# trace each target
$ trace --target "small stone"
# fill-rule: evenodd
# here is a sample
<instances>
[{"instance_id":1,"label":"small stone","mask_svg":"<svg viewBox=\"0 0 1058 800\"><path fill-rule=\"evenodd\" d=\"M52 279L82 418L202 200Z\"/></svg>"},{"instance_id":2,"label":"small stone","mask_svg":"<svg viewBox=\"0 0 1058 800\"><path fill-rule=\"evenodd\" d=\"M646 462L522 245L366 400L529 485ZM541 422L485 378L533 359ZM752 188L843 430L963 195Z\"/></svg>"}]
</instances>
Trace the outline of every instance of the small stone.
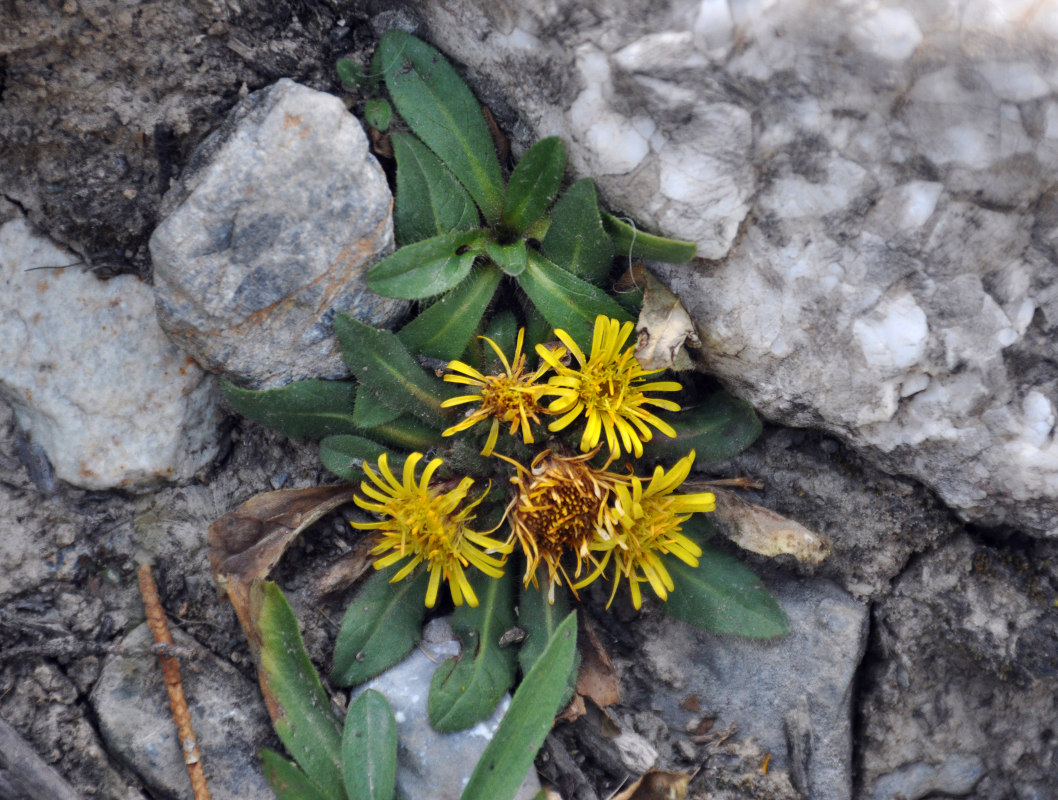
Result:
<instances>
[{"instance_id":1,"label":"small stone","mask_svg":"<svg viewBox=\"0 0 1058 800\"><path fill-rule=\"evenodd\" d=\"M244 99L193 157L188 176L165 198L163 211L169 212L150 240L160 322L201 364L254 387L277 387L303 378L340 378L348 375L331 328L335 312L344 311L376 327L392 326L405 312L408 303L379 297L366 289L366 270L392 250L391 197L384 174L369 150L363 129L338 98L285 79Z\"/></svg>"},{"instance_id":2,"label":"small stone","mask_svg":"<svg viewBox=\"0 0 1058 800\"><path fill-rule=\"evenodd\" d=\"M90 699L99 720L99 728L109 750L139 775L153 793L172 798L191 798L190 786L158 659L151 653L152 635L144 622L122 641L122 652L108 657ZM236 800L271 797L271 791L260 768L259 748L272 743L272 730L258 687L181 631L171 630L176 646L194 651L196 657L181 662L182 681L213 800Z\"/></svg>"},{"instance_id":3,"label":"small stone","mask_svg":"<svg viewBox=\"0 0 1058 800\"><path fill-rule=\"evenodd\" d=\"M19 217L0 226L0 393L13 405L19 426L42 448L59 478L74 485L95 490L111 488L144 489L169 481L187 481L212 461L218 451L219 399L214 380L174 345L157 325L151 289L130 274L103 281L77 267L34 269L67 265L78 259L35 233L25 220Z\"/></svg>"},{"instance_id":4,"label":"small stone","mask_svg":"<svg viewBox=\"0 0 1058 800\"><path fill-rule=\"evenodd\" d=\"M460 653L460 644L453 634L447 619L432 620L424 629L421 646L400 663L357 689L354 696L367 689L380 691L391 704L396 719L399 740L397 778L397 794L407 800L429 800L460 796L482 753L496 731L510 703L510 694L506 695L489 718L466 730L453 733L439 733L430 726L427 713L427 698L433 673L444 660ZM540 791L539 780L532 766L515 799L530 800Z\"/></svg>"}]
</instances>

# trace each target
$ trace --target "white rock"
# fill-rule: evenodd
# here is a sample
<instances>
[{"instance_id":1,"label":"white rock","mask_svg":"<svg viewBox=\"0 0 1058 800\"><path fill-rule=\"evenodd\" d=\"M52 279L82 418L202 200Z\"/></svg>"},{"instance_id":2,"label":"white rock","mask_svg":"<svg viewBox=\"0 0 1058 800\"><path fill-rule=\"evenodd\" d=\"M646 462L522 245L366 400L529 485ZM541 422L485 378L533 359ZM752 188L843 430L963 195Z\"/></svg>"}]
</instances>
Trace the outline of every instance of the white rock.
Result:
<instances>
[{"instance_id":1,"label":"white rock","mask_svg":"<svg viewBox=\"0 0 1058 800\"><path fill-rule=\"evenodd\" d=\"M851 32L853 40L860 48L872 54L885 59L900 61L910 58L922 40L922 35L913 15L907 8L882 7L868 13L854 25Z\"/></svg>"},{"instance_id":2,"label":"white rock","mask_svg":"<svg viewBox=\"0 0 1058 800\"><path fill-rule=\"evenodd\" d=\"M15 219L0 227L0 392L14 407L19 424L45 450L59 478L86 489L147 488L163 482L188 480L218 454L217 425L220 419L215 381L166 338L156 321L152 291L132 275L119 276L104 282L78 267L26 271L35 267L53 267L72 263L78 259L35 233L23 219Z\"/></svg>"}]
</instances>

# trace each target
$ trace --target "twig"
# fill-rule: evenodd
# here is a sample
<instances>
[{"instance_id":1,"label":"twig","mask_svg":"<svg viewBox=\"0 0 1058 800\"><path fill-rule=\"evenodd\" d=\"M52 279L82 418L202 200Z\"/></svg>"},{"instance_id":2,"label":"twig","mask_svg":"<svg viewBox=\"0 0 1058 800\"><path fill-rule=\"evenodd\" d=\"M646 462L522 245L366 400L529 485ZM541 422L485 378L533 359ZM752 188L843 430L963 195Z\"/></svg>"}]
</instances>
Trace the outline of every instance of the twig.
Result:
<instances>
[{"instance_id":1,"label":"twig","mask_svg":"<svg viewBox=\"0 0 1058 800\"><path fill-rule=\"evenodd\" d=\"M194 800L211 800L203 771L200 751L192 729L190 715L183 690L178 660L167 654L174 645L149 564L145 562L138 571L139 586L144 603L148 624L157 645L161 645L158 655L169 697L171 710L192 788Z\"/></svg>"}]
</instances>

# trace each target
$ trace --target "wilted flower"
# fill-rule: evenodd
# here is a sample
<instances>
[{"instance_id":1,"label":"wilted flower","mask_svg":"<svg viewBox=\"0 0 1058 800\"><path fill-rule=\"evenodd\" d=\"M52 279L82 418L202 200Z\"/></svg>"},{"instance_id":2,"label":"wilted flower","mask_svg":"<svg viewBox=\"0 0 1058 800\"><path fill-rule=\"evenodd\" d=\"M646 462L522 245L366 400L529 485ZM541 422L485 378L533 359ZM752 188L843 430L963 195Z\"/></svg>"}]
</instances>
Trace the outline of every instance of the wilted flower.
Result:
<instances>
[{"instance_id":1,"label":"wilted flower","mask_svg":"<svg viewBox=\"0 0 1058 800\"><path fill-rule=\"evenodd\" d=\"M510 479L516 487L516 494L508 510L508 519L512 529L512 535L521 545L527 560L525 583L535 582L537 568L542 562L547 566L549 578L548 595L553 603L555 586L564 583L572 587L573 581L562 562L564 556L574 563L573 579L579 577L586 562L595 563L590 551L591 543L604 527L607 503L620 476L591 467L587 462L595 452L577 456L565 456L546 450L535 458L528 469L510 460L517 467L517 474Z\"/></svg>"},{"instance_id":2,"label":"wilted flower","mask_svg":"<svg viewBox=\"0 0 1058 800\"><path fill-rule=\"evenodd\" d=\"M474 480L465 477L453 488L446 491L430 486L430 480L442 462L439 458L430 461L417 482L415 468L424 455L415 451L405 461L401 482L396 479L389 467L386 453L379 456L377 473L366 463L362 466L370 482L361 482L360 491L374 502L355 496L356 505L381 517L379 521L367 523L351 522L354 528L378 531L380 539L370 553L378 557L373 565L378 570L408 558L408 562L393 576L392 583L409 575L419 564L425 562L430 575L425 601L427 607L434 607L441 579L448 582L453 601L459 606L464 600L473 607L478 601L464 571L470 565L493 577L501 577L504 560L485 551L507 553L510 547L466 526L475 518L471 512L485 495L460 509Z\"/></svg>"},{"instance_id":3,"label":"wilted flower","mask_svg":"<svg viewBox=\"0 0 1058 800\"><path fill-rule=\"evenodd\" d=\"M648 424L670 436L676 435L672 427L654 414L646 405L679 412L681 406L669 400L647 397L645 391L679 391L680 384L671 380L642 384L643 377L660 371L643 369L635 357L633 347L622 350L633 328L633 322L624 323L601 315L596 318L590 358L586 358L583 352L564 330L555 330L555 334L580 364L576 369L562 364L563 349L551 350L541 345L536 348L539 355L557 373L549 379L546 394L557 396L548 405L548 413L564 415L548 426L551 431L559 431L573 423L582 413L587 417L579 448L586 452L599 444L603 431L612 457L620 456L621 447L639 457L644 453L642 443L653 438Z\"/></svg>"}]
</instances>

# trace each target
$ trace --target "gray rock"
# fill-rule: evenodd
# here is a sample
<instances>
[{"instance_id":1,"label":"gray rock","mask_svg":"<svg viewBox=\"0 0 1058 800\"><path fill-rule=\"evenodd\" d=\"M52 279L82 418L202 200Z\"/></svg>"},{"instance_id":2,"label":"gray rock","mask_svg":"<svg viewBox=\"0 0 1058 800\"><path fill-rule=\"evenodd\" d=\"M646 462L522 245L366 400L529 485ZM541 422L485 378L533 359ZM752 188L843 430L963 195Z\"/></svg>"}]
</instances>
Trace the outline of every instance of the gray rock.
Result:
<instances>
[{"instance_id":1,"label":"gray rock","mask_svg":"<svg viewBox=\"0 0 1058 800\"><path fill-rule=\"evenodd\" d=\"M818 566L799 563L791 556L778 557L780 568L830 578L859 600L872 601L889 596L892 581L899 576L913 554L929 550L950 536L958 527L958 521L923 487L903 478L886 475L833 438L811 431L768 427L751 448L729 461L701 466L711 474L726 477L742 474L762 479L763 489L744 493L744 498L807 525L831 545L830 555ZM765 566L770 560L744 552L739 554L749 562Z\"/></svg>"},{"instance_id":2,"label":"gray rock","mask_svg":"<svg viewBox=\"0 0 1058 800\"><path fill-rule=\"evenodd\" d=\"M646 629L642 657L658 679L651 703L673 726L690 731L704 717L715 717L717 726L734 724L741 735L752 736L771 757L769 769L787 771L794 786L809 796L838 800L852 797L852 707L854 677L867 643L867 609L829 581L778 579L767 582L790 618L791 633L781 640L759 641L712 635L660 614L651 619L656 630Z\"/></svg>"},{"instance_id":3,"label":"gray rock","mask_svg":"<svg viewBox=\"0 0 1058 800\"><path fill-rule=\"evenodd\" d=\"M151 236L159 319L175 340L207 367L254 386L274 387L307 377L335 378L349 375L339 355L331 324L335 312L345 311L377 327L392 324L406 309L407 303L378 297L366 289L364 271L392 249L391 197L383 172L369 151L364 131L338 98L284 79L247 97L196 154L181 185L165 198L168 215Z\"/></svg>"},{"instance_id":4,"label":"gray rock","mask_svg":"<svg viewBox=\"0 0 1058 800\"><path fill-rule=\"evenodd\" d=\"M575 5L512 0L498 10L474 0L423 4L424 33L461 62L486 101L510 119L521 145L546 134L563 136L576 174L596 177L606 201L651 227L698 242L699 254L715 263L666 268L662 275L685 301L704 343L702 363L771 418L786 425L822 427L852 443L884 468L925 482L968 520L1023 527L1037 535L1058 534L1058 446L1054 441L1058 379L1053 342L1058 319L1055 237L1058 219L1050 189L1058 170L1058 22L1049 4L1018 15L987 12L974 0L943 7L906 0L881 7L861 4L672 2L660 10L633 3L600 15Z\"/></svg>"},{"instance_id":5,"label":"gray rock","mask_svg":"<svg viewBox=\"0 0 1058 800\"><path fill-rule=\"evenodd\" d=\"M213 379L166 338L156 321L150 288L132 276L120 276L104 282L79 268L28 270L67 265L78 259L35 233L24 219L15 218L0 227L0 375L0 396L12 404L20 426L46 455L57 477L79 487L145 489L169 481L186 481L212 462L218 451L219 396ZM43 468L42 477L47 480L51 473Z\"/></svg>"},{"instance_id":6,"label":"gray rock","mask_svg":"<svg viewBox=\"0 0 1058 800\"><path fill-rule=\"evenodd\" d=\"M155 794L174 800L192 797L182 751L171 716L168 697L158 660L149 650L153 640L145 622L133 630L122 642L123 653L109 656L90 698L98 718L100 731L110 752L136 772ZM257 686L243 678L232 666L204 650L195 640L178 630L171 631L176 645L196 653L194 658L181 662L182 679L211 794L216 800L238 800L270 796L271 792L259 765L258 752L261 746L271 743L271 726Z\"/></svg>"},{"instance_id":7,"label":"gray rock","mask_svg":"<svg viewBox=\"0 0 1058 800\"><path fill-rule=\"evenodd\" d=\"M464 731L446 734L437 732L430 726L427 714L427 696L433 672L444 659L460 654L460 645L445 618L432 621L424 628L422 645L399 664L357 689L354 696L367 689L374 689L382 693L391 704L397 723L399 742L397 778L397 794L407 800L428 800L459 797L486 746L494 734L510 703L510 696L506 695L491 717ZM541 790L535 769L531 768L515 799L528 800Z\"/></svg>"},{"instance_id":8,"label":"gray rock","mask_svg":"<svg viewBox=\"0 0 1058 800\"><path fill-rule=\"evenodd\" d=\"M861 779L865 798L921 797L931 792L959 795L973 790L973 797L1051 797L1058 782L1054 721L1058 716L1058 566L1058 545L1051 541L1016 541L1006 545L983 545L964 535L917 559L896 583L891 597L878 605L874 614L878 640L862 680Z\"/></svg>"}]
</instances>

